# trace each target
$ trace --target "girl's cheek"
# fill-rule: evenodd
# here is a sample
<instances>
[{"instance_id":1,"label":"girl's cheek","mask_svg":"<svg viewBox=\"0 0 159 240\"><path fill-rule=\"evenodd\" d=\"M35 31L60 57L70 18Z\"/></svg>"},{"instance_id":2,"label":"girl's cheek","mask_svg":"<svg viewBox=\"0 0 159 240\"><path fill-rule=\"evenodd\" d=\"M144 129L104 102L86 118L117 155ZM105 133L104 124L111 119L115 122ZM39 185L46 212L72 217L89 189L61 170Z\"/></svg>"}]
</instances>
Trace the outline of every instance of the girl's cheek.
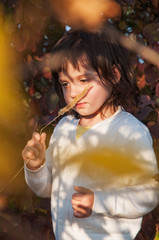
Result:
<instances>
[{"instance_id":1,"label":"girl's cheek","mask_svg":"<svg viewBox=\"0 0 159 240\"><path fill-rule=\"evenodd\" d=\"M66 103L68 104L69 102L69 94L65 91L64 93L63 91L64 98Z\"/></svg>"},{"instance_id":2,"label":"girl's cheek","mask_svg":"<svg viewBox=\"0 0 159 240\"><path fill-rule=\"evenodd\" d=\"M91 86L89 90L85 96L86 97L90 95L92 95L92 94L94 90L93 88L94 88L93 84L91 84Z\"/></svg>"}]
</instances>

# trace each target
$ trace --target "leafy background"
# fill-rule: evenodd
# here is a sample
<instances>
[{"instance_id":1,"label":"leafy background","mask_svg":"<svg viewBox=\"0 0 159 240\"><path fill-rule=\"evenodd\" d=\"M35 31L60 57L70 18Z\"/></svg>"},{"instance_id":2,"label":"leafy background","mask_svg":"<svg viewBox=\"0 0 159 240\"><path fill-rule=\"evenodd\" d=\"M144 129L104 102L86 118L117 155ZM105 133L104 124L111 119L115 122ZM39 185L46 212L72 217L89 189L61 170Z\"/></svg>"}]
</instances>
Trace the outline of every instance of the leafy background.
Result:
<instances>
[{"instance_id":1,"label":"leafy background","mask_svg":"<svg viewBox=\"0 0 159 240\"><path fill-rule=\"evenodd\" d=\"M0 173L1 177L0 186L2 188L19 169L23 163L21 156L21 151L34 130L45 124L57 114L57 109L56 105L58 100L55 94L52 80L51 69L49 63L51 55L51 51L55 43L64 33L66 24L77 28L81 26L86 29L92 28L92 21L94 25L99 24L99 19L93 20L93 16L95 16L95 10L91 8L89 16L90 21L83 14L83 5L80 5L78 13L74 7L71 20L68 17L69 11L68 7L70 0L51 1L39 0L0 0L0 87L1 91L0 98L0 130L1 152ZM33 194L25 184L23 172L20 172L16 179L0 194L0 239L6 240L41 239L53 239L51 222L51 218L48 199L40 199ZM109 7L103 9L101 16L102 21L108 21L115 26L124 35L134 39L145 46L148 46L159 54L159 0L118 0L118 4L114 1L107 0L104 5ZM141 91L142 99L137 117L148 126L152 135L154 142L154 148L159 161L159 59L153 64L145 60L143 55L139 53L132 53L132 62L137 78L138 85ZM142 229L136 239L153 239L155 232L155 224L159 222L159 210L158 207L144 218ZM48 137L54 126L47 128ZM85 2L84 6L88 7L90 3ZM92 0L92 6L96 2Z\"/></svg>"}]
</instances>

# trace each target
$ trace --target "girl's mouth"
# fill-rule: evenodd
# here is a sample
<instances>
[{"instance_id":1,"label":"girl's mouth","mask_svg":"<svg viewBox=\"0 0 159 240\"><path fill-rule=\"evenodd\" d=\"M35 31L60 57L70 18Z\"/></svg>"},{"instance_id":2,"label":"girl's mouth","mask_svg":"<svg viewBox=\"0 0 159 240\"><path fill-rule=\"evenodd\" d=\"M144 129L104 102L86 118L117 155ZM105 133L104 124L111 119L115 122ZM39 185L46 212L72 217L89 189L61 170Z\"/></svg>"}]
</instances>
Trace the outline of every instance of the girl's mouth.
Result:
<instances>
[{"instance_id":1,"label":"girl's mouth","mask_svg":"<svg viewBox=\"0 0 159 240\"><path fill-rule=\"evenodd\" d=\"M86 104L85 102L83 103L78 103L76 104L76 108L81 109L79 108L84 108Z\"/></svg>"}]
</instances>

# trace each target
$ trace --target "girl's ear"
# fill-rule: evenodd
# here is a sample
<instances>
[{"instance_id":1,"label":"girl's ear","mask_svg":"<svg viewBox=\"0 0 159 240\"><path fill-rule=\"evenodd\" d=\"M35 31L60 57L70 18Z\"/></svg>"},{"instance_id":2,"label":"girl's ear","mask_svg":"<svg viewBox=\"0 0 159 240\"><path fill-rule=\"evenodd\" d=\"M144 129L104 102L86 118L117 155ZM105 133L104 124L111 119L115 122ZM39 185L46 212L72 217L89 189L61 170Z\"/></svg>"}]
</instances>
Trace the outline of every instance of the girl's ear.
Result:
<instances>
[{"instance_id":1,"label":"girl's ear","mask_svg":"<svg viewBox=\"0 0 159 240\"><path fill-rule=\"evenodd\" d=\"M121 74L118 68L114 65L113 67L113 71L114 77L116 81L117 84L119 82L121 78Z\"/></svg>"}]
</instances>

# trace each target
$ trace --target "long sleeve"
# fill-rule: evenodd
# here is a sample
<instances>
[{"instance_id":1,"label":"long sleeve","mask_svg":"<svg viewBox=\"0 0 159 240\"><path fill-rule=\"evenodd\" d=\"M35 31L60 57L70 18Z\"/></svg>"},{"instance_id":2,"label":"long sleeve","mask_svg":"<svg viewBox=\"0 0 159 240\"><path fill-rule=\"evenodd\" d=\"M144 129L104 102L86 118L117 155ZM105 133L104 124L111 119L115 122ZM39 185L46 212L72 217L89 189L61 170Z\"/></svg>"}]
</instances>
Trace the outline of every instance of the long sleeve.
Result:
<instances>
[{"instance_id":1,"label":"long sleeve","mask_svg":"<svg viewBox=\"0 0 159 240\"><path fill-rule=\"evenodd\" d=\"M150 179L147 183L140 185L131 186L118 189L113 189L106 191L94 191L95 199L93 210L95 214L97 213L106 215L112 217L134 218L137 218L142 216L146 214L152 210L158 205L159 199L159 183L154 180L155 179Z\"/></svg>"},{"instance_id":2,"label":"long sleeve","mask_svg":"<svg viewBox=\"0 0 159 240\"><path fill-rule=\"evenodd\" d=\"M30 188L37 196L42 197L50 197L51 193L51 173L45 163L45 165L38 169L39 170L33 171L32 171L28 169L25 167L25 179L27 184Z\"/></svg>"}]
</instances>

